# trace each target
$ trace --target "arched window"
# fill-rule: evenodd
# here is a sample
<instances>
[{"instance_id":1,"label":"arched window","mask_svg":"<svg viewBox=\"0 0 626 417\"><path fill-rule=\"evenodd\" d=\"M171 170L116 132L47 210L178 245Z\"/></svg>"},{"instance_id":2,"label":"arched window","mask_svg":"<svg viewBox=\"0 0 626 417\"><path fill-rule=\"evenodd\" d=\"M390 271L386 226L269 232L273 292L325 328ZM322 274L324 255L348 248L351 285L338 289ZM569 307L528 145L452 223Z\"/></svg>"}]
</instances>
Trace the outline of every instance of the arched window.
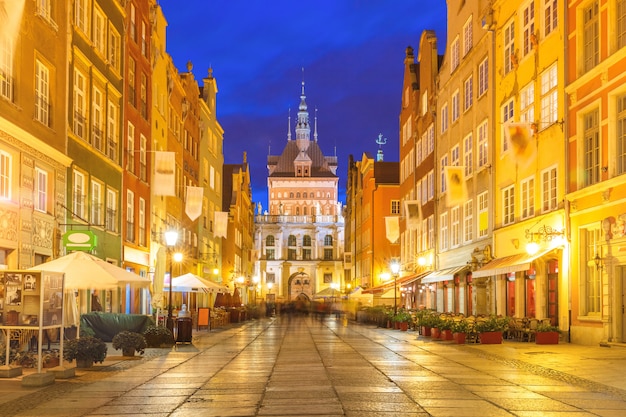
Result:
<instances>
[{"instance_id":1,"label":"arched window","mask_svg":"<svg viewBox=\"0 0 626 417\"><path fill-rule=\"evenodd\" d=\"M333 244L333 239L331 235L326 235L324 238L324 260L332 260L333 258L334 251L332 246Z\"/></svg>"},{"instance_id":2,"label":"arched window","mask_svg":"<svg viewBox=\"0 0 626 417\"><path fill-rule=\"evenodd\" d=\"M303 244L302 255L304 260L311 260L312 258L312 251L311 246L312 242L311 237L310 235L304 235L303 238Z\"/></svg>"},{"instance_id":3,"label":"arched window","mask_svg":"<svg viewBox=\"0 0 626 417\"><path fill-rule=\"evenodd\" d=\"M309 235L304 235L303 238L303 246L308 246L310 247L312 243L311 236Z\"/></svg>"},{"instance_id":4,"label":"arched window","mask_svg":"<svg viewBox=\"0 0 626 417\"><path fill-rule=\"evenodd\" d=\"M291 260L295 260L297 251L296 246L296 237L293 235L289 235L288 240L288 259Z\"/></svg>"},{"instance_id":5,"label":"arched window","mask_svg":"<svg viewBox=\"0 0 626 417\"><path fill-rule=\"evenodd\" d=\"M288 240L288 246L296 246L296 239L295 235L289 235Z\"/></svg>"},{"instance_id":6,"label":"arched window","mask_svg":"<svg viewBox=\"0 0 626 417\"><path fill-rule=\"evenodd\" d=\"M300 215L300 207L296 207L296 213L294 214L299 215Z\"/></svg>"},{"instance_id":7,"label":"arched window","mask_svg":"<svg viewBox=\"0 0 626 417\"><path fill-rule=\"evenodd\" d=\"M296 194L296 198L300 198L301 196L300 192L297 192Z\"/></svg>"},{"instance_id":8,"label":"arched window","mask_svg":"<svg viewBox=\"0 0 626 417\"><path fill-rule=\"evenodd\" d=\"M308 215L308 209L305 205L305 207L303 207L303 215Z\"/></svg>"},{"instance_id":9,"label":"arched window","mask_svg":"<svg viewBox=\"0 0 626 417\"><path fill-rule=\"evenodd\" d=\"M294 198L294 193L292 192L290 192L289 196L290 198Z\"/></svg>"},{"instance_id":10,"label":"arched window","mask_svg":"<svg viewBox=\"0 0 626 417\"><path fill-rule=\"evenodd\" d=\"M274 246L275 244L275 239L273 235L268 235L266 238L266 246Z\"/></svg>"},{"instance_id":11,"label":"arched window","mask_svg":"<svg viewBox=\"0 0 626 417\"><path fill-rule=\"evenodd\" d=\"M275 243L275 239L273 235L268 235L266 238L266 247L265 251L266 259L271 260L275 259L275 251L274 247Z\"/></svg>"}]
</instances>

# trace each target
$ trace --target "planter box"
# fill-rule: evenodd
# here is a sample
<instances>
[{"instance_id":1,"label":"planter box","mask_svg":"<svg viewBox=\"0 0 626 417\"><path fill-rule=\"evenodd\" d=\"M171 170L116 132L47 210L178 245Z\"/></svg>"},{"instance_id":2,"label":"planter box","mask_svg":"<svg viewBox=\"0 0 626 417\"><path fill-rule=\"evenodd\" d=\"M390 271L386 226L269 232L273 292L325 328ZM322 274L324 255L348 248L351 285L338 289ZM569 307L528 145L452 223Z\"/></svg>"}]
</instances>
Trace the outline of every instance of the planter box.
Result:
<instances>
[{"instance_id":1,"label":"planter box","mask_svg":"<svg viewBox=\"0 0 626 417\"><path fill-rule=\"evenodd\" d=\"M407 331L408 329L408 322L400 322L399 325L401 331Z\"/></svg>"},{"instance_id":2,"label":"planter box","mask_svg":"<svg viewBox=\"0 0 626 417\"><path fill-rule=\"evenodd\" d=\"M465 344L466 340L466 333L453 333L453 340L458 344Z\"/></svg>"},{"instance_id":3,"label":"planter box","mask_svg":"<svg viewBox=\"0 0 626 417\"><path fill-rule=\"evenodd\" d=\"M444 340L449 341L453 340L453 334L451 330L442 330L440 336L441 339Z\"/></svg>"},{"instance_id":4,"label":"planter box","mask_svg":"<svg viewBox=\"0 0 626 417\"><path fill-rule=\"evenodd\" d=\"M559 342L559 336L560 336L559 332L537 332L535 335L535 343L538 344L558 344Z\"/></svg>"},{"instance_id":5,"label":"planter box","mask_svg":"<svg viewBox=\"0 0 626 417\"><path fill-rule=\"evenodd\" d=\"M431 331L431 335L433 339L439 339L441 334L439 328L432 328Z\"/></svg>"},{"instance_id":6,"label":"planter box","mask_svg":"<svg viewBox=\"0 0 626 417\"><path fill-rule=\"evenodd\" d=\"M479 339L481 344L501 344L502 342L502 331L497 331L493 332L483 332L479 333Z\"/></svg>"},{"instance_id":7,"label":"planter box","mask_svg":"<svg viewBox=\"0 0 626 417\"><path fill-rule=\"evenodd\" d=\"M432 334L432 330L431 328L426 326L422 326L421 329L421 334L426 337L430 337Z\"/></svg>"}]
</instances>

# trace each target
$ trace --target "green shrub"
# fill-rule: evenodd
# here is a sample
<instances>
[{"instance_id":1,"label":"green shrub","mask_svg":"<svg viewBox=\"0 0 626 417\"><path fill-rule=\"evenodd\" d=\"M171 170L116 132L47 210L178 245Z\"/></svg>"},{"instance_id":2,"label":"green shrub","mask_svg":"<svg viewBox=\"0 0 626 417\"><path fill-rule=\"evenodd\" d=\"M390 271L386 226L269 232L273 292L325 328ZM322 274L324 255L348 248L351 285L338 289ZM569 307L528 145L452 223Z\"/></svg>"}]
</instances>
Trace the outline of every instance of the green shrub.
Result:
<instances>
[{"instance_id":1,"label":"green shrub","mask_svg":"<svg viewBox=\"0 0 626 417\"><path fill-rule=\"evenodd\" d=\"M103 362L107 353L107 345L101 340L92 336L86 336L71 340L64 344L64 351L63 353L64 359L70 362L75 359L82 360L88 360L99 363Z\"/></svg>"},{"instance_id":2,"label":"green shrub","mask_svg":"<svg viewBox=\"0 0 626 417\"><path fill-rule=\"evenodd\" d=\"M114 349L118 350L120 349L124 351L131 349L141 354L143 354L147 345L145 337L141 334L133 332L127 331L122 331L113 337L112 341L112 345Z\"/></svg>"},{"instance_id":3,"label":"green shrub","mask_svg":"<svg viewBox=\"0 0 626 417\"><path fill-rule=\"evenodd\" d=\"M172 346L174 343L174 339L173 335L171 331L165 327L152 325L147 327L143 334L147 343L147 347L151 347Z\"/></svg>"}]
</instances>

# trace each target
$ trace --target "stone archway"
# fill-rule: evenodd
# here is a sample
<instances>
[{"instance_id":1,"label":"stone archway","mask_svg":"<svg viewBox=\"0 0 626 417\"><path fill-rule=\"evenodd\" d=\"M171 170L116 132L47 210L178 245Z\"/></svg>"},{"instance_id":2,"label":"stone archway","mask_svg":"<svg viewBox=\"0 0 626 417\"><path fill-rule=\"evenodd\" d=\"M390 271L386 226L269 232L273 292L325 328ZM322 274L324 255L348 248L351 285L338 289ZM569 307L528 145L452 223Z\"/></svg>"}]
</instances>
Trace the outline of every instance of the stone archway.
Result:
<instances>
[{"instance_id":1,"label":"stone archway","mask_svg":"<svg viewBox=\"0 0 626 417\"><path fill-rule=\"evenodd\" d=\"M288 280L288 301L294 301L298 298L304 298L310 302L312 295L312 285L311 281L310 276L301 270L291 275Z\"/></svg>"}]
</instances>

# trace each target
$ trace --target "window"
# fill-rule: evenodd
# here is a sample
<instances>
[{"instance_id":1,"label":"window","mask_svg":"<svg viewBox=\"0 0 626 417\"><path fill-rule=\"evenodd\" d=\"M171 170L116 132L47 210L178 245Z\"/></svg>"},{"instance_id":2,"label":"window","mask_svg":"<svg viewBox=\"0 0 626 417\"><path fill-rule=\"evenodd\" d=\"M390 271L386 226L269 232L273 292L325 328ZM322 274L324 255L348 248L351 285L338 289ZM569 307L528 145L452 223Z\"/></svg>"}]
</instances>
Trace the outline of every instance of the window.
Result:
<instances>
[{"instance_id":1,"label":"window","mask_svg":"<svg viewBox=\"0 0 626 417\"><path fill-rule=\"evenodd\" d=\"M472 132L465 137L463 142L464 154L463 153L464 159L464 173L466 178L473 173L473 137Z\"/></svg>"},{"instance_id":2,"label":"window","mask_svg":"<svg viewBox=\"0 0 626 417\"><path fill-rule=\"evenodd\" d=\"M73 131L75 135L81 138L85 138L85 120L86 98L86 80L84 75L78 70L74 69L74 104L74 116Z\"/></svg>"},{"instance_id":3,"label":"window","mask_svg":"<svg viewBox=\"0 0 626 417\"><path fill-rule=\"evenodd\" d=\"M147 30L146 25L144 21L142 21L141 26L141 52L144 57L147 57L148 52L147 43Z\"/></svg>"},{"instance_id":4,"label":"window","mask_svg":"<svg viewBox=\"0 0 626 417\"><path fill-rule=\"evenodd\" d=\"M144 198L139 198L139 216L138 220L139 236L139 245L146 246L146 202Z\"/></svg>"},{"instance_id":5,"label":"window","mask_svg":"<svg viewBox=\"0 0 626 417\"><path fill-rule=\"evenodd\" d=\"M464 45L464 56L468 54L471 49L473 45L473 31L472 16L470 16L464 25L463 29Z\"/></svg>"},{"instance_id":6,"label":"window","mask_svg":"<svg viewBox=\"0 0 626 417\"><path fill-rule=\"evenodd\" d=\"M503 49L504 53L503 60L503 64L504 74L508 74L509 72L513 70L513 61L515 52L514 31L514 21L512 21L503 29Z\"/></svg>"},{"instance_id":7,"label":"window","mask_svg":"<svg viewBox=\"0 0 626 417\"><path fill-rule=\"evenodd\" d=\"M454 145L451 150L450 152L451 158L451 166L459 166L460 160L460 152L459 145Z\"/></svg>"},{"instance_id":8,"label":"window","mask_svg":"<svg viewBox=\"0 0 626 417\"><path fill-rule=\"evenodd\" d=\"M37 14L45 20L56 28L57 27L53 20L52 15L52 0L37 0Z\"/></svg>"},{"instance_id":9,"label":"window","mask_svg":"<svg viewBox=\"0 0 626 417\"><path fill-rule=\"evenodd\" d=\"M600 149L599 112L597 109L583 116L583 150L584 154L583 161L584 165L583 168L584 178L583 182L584 186L592 185L600 181Z\"/></svg>"},{"instance_id":10,"label":"window","mask_svg":"<svg viewBox=\"0 0 626 417\"><path fill-rule=\"evenodd\" d=\"M107 156L111 159L115 161L117 160L118 132L117 128L118 124L118 118L119 110L116 104L109 100L108 105L108 112L107 117L108 121L107 126Z\"/></svg>"},{"instance_id":11,"label":"window","mask_svg":"<svg viewBox=\"0 0 626 417\"><path fill-rule=\"evenodd\" d=\"M489 216L488 209L489 211L488 196L488 192L484 192L478 195L478 237L483 237L487 236L488 232L489 222Z\"/></svg>"},{"instance_id":12,"label":"window","mask_svg":"<svg viewBox=\"0 0 626 417\"><path fill-rule=\"evenodd\" d=\"M447 212L440 215L440 222L439 227L440 231L439 236L440 250L444 251L448 249L449 245L448 222L448 214Z\"/></svg>"},{"instance_id":13,"label":"window","mask_svg":"<svg viewBox=\"0 0 626 417\"><path fill-rule=\"evenodd\" d=\"M72 210L74 215L79 217L83 220L85 218L84 213L85 209L84 205L85 195L85 176L81 173L77 171L74 171L73 180L73 203Z\"/></svg>"},{"instance_id":14,"label":"window","mask_svg":"<svg viewBox=\"0 0 626 417\"><path fill-rule=\"evenodd\" d=\"M14 84L13 75L13 52L12 41L5 37L0 39L0 94L11 102L13 99L13 88Z\"/></svg>"},{"instance_id":15,"label":"window","mask_svg":"<svg viewBox=\"0 0 626 417\"><path fill-rule=\"evenodd\" d=\"M434 216L432 215L427 218L427 232L428 230L427 239L427 249L433 249L435 240L434 235L435 237L434 222Z\"/></svg>"},{"instance_id":16,"label":"window","mask_svg":"<svg viewBox=\"0 0 626 417\"><path fill-rule=\"evenodd\" d=\"M49 69L42 63L38 60L36 60L35 71L35 119L44 125L49 127L50 117L49 119L50 105L50 89L49 84L50 80Z\"/></svg>"},{"instance_id":17,"label":"window","mask_svg":"<svg viewBox=\"0 0 626 417\"><path fill-rule=\"evenodd\" d=\"M520 93L520 121L528 123L535 123L534 112L534 84L535 83L531 82L523 87Z\"/></svg>"},{"instance_id":18,"label":"window","mask_svg":"<svg viewBox=\"0 0 626 417\"><path fill-rule=\"evenodd\" d=\"M142 133L140 136L140 178L143 182L147 180L147 139Z\"/></svg>"},{"instance_id":19,"label":"window","mask_svg":"<svg viewBox=\"0 0 626 417\"><path fill-rule=\"evenodd\" d=\"M502 189L502 196L503 218L503 224L506 225L514 223L514 208L515 199L514 195L515 193L514 186L510 186Z\"/></svg>"},{"instance_id":20,"label":"window","mask_svg":"<svg viewBox=\"0 0 626 417\"><path fill-rule=\"evenodd\" d=\"M557 167L553 167L543 171L541 175L542 181L542 211L545 212L557 209L557 188L558 184L557 181Z\"/></svg>"},{"instance_id":21,"label":"window","mask_svg":"<svg viewBox=\"0 0 626 417\"><path fill-rule=\"evenodd\" d=\"M513 107L514 103L512 99L505 103L502 107L501 112L502 110L502 124L504 130L507 122L512 122L513 120L514 112ZM505 137L504 132L501 136L501 145L502 153L507 152L509 144Z\"/></svg>"},{"instance_id":22,"label":"window","mask_svg":"<svg viewBox=\"0 0 626 417\"><path fill-rule=\"evenodd\" d=\"M272 248L275 244L275 237L272 235L268 235L266 238L266 246L271 246Z\"/></svg>"},{"instance_id":23,"label":"window","mask_svg":"<svg viewBox=\"0 0 626 417\"><path fill-rule=\"evenodd\" d=\"M145 119L147 119L147 83L148 83L146 74L142 72L141 76L140 95L140 112L141 116Z\"/></svg>"},{"instance_id":24,"label":"window","mask_svg":"<svg viewBox=\"0 0 626 417\"><path fill-rule=\"evenodd\" d=\"M453 93L452 100L452 120L453 124L456 120L458 120L460 114L459 103L459 91L457 90Z\"/></svg>"},{"instance_id":25,"label":"window","mask_svg":"<svg viewBox=\"0 0 626 417\"><path fill-rule=\"evenodd\" d=\"M430 170L427 175L428 193L428 200L432 200L434 197L434 171Z\"/></svg>"},{"instance_id":26,"label":"window","mask_svg":"<svg viewBox=\"0 0 626 417\"><path fill-rule=\"evenodd\" d=\"M130 8L130 27L128 33L131 39L135 42L137 41L137 34L136 15L136 11L135 7L133 3L131 3Z\"/></svg>"},{"instance_id":27,"label":"window","mask_svg":"<svg viewBox=\"0 0 626 417\"><path fill-rule=\"evenodd\" d=\"M535 16L534 1L532 1L522 10L522 36L523 56L525 56L531 52L533 47L533 42L537 43L535 32L535 25L534 21Z\"/></svg>"},{"instance_id":28,"label":"window","mask_svg":"<svg viewBox=\"0 0 626 417\"><path fill-rule=\"evenodd\" d=\"M416 161L417 165L421 164L425 157L425 155L423 155L423 149L422 145L423 137L419 139L418 138L416 145L417 155L417 159Z\"/></svg>"},{"instance_id":29,"label":"window","mask_svg":"<svg viewBox=\"0 0 626 417\"><path fill-rule=\"evenodd\" d=\"M592 3L583 9L583 72L587 72L597 65L599 62L599 17L598 12L599 8L597 0Z\"/></svg>"},{"instance_id":30,"label":"window","mask_svg":"<svg viewBox=\"0 0 626 417\"><path fill-rule=\"evenodd\" d=\"M427 181L425 177L422 177L421 182L420 180L421 186L421 200L423 206L428 200L428 196Z\"/></svg>"},{"instance_id":31,"label":"window","mask_svg":"<svg viewBox=\"0 0 626 417\"><path fill-rule=\"evenodd\" d=\"M431 154L434 150L435 143L434 132L434 124L430 124L427 130L427 144L426 142L427 148L427 154Z\"/></svg>"},{"instance_id":32,"label":"window","mask_svg":"<svg viewBox=\"0 0 626 417\"><path fill-rule=\"evenodd\" d=\"M101 90L94 86L92 97L92 121L93 125L92 132L92 146L101 152L103 149L103 127L104 117L103 119L104 111L104 96Z\"/></svg>"},{"instance_id":33,"label":"window","mask_svg":"<svg viewBox=\"0 0 626 417\"><path fill-rule=\"evenodd\" d=\"M464 111L466 111L472 106L473 102L473 76L470 76L464 83Z\"/></svg>"},{"instance_id":34,"label":"window","mask_svg":"<svg viewBox=\"0 0 626 417\"><path fill-rule=\"evenodd\" d=\"M440 163L440 177L441 189L441 193L445 193L447 189L445 167L448 166L448 155L445 155L441 158Z\"/></svg>"},{"instance_id":35,"label":"window","mask_svg":"<svg viewBox=\"0 0 626 417\"><path fill-rule=\"evenodd\" d=\"M288 246L296 246L296 237L293 235L289 235L288 238Z\"/></svg>"},{"instance_id":36,"label":"window","mask_svg":"<svg viewBox=\"0 0 626 417\"><path fill-rule=\"evenodd\" d=\"M544 14L543 12L544 20L544 37L553 32L556 28L558 24L558 0L544 0Z\"/></svg>"},{"instance_id":37,"label":"window","mask_svg":"<svg viewBox=\"0 0 626 417\"><path fill-rule=\"evenodd\" d=\"M127 195L126 218L126 240L130 242L135 242L135 213L134 208L135 210L134 194L131 190L127 190Z\"/></svg>"},{"instance_id":38,"label":"window","mask_svg":"<svg viewBox=\"0 0 626 417\"><path fill-rule=\"evenodd\" d=\"M541 127L545 128L557 121L558 114L558 93L557 89L558 81L557 66L556 63L542 73L541 78Z\"/></svg>"},{"instance_id":39,"label":"window","mask_svg":"<svg viewBox=\"0 0 626 417\"><path fill-rule=\"evenodd\" d=\"M488 71L488 59L486 56L480 63L478 69L478 97L482 96L488 89L489 78Z\"/></svg>"},{"instance_id":40,"label":"window","mask_svg":"<svg viewBox=\"0 0 626 417\"><path fill-rule=\"evenodd\" d=\"M478 167L484 167L488 162L488 128L487 119L478 125L477 132L477 146L478 158L477 163Z\"/></svg>"},{"instance_id":41,"label":"window","mask_svg":"<svg viewBox=\"0 0 626 417\"><path fill-rule=\"evenodd\" d=\"M107 190L106 211L106 221L105 226L108 231L117 232L117 193L113 190L109 189Z\"/></svg>"},{"instance_id":42,"label":"window","mask_svg":"<svg viewBox=\"0 0 626 417\"><path fill-rule=\"evenodd\" d=\"M626 93L617 98L617 107L616 146L616 156L617 162L616 166L618 175L626 173Z\"/></svg>"},{"instance_id":43,"label":"window","mask_svg":"<svg viewBox=\"0 0 626 417\"><path fill-rule=\"evenodd\" d=\"M120 69L121 37L119 33L110 25L109 30L108 60L111 66L119 73Z\"/></svg>"},{"instance_id":44,"label":"window","mask_svg":"<svg viewBox=\"0 0 626 417\"><path fill-rule=\"evenodd\" d=\"M535 216L535 210L534 195L535 191L534 178L529 178L522 181L520 185L521 201L521 218L524 219Z\"/></svg>"},{"instance_id":45,"label":"window","mask_svg":"<svg viewBox=\"0 0 626 417\"><path fill-rule=\"evenodd\" d=\"M128 85L128 98L130 104L136 107L136 64L135 60L131 57L129 57L128 62L128 77L127 81Z\"/></svg>"},{"instance_id":46,"label":"window","mask_svg":"<svg viewBox=\"0 0 626 417\"><path fill-rule=\"evenodd\" d=\"M95 8L94 12L93 23L93 47L105 57L106 51L106 21L103 14L99 9Z\"/></svg>"},{"instance_id":47,"label":"window","mask_svg":"<svg viewBox=\"0 0 626 417\"><path fill-rule=\"evenodd\" d=\"M391 200L391 214L400 214L400 200Z\"/></svg>"},{"instance_id":48,"label":"window","mask_svg":"<svg viewBox=\"0 0 626 417\"><path fill-rule=\"evenodd\" d=\"M616 0L616 25L617 43L617 47L620 48L626 46L626 0Z\"/></svg>"},{"instance_id":49,"label":"window","mask_svg":"<svg viewBox=\"0 0 626 417\"><path fill-rule=\"evenodd\" d=\"M333 249L331 248L324 248L324 260L332 260L333 258Z\"/></svg>"},{"instance_id":50,"label":"window","mask_svg":"<svg viewBox=\"0 0 626 417\"><path fill-rule=\"evenodd\" d=\"M102 187L101 183L92 180L91 185L91 222L97 226L101 226L103 219L102 215L103 209L102 204L103 198L102 191Z\"/></svg>"},{"instance_id":51,"label":"window","mask_svg":"<svg viewBox=\"0 0 626 417\"><path fill-rule=\"evenodd\" d=\"M0 199L5 200L10 200L11 198L12 158L9 154L1 150L0 151Z\"/></svg>"},{"instance_id":52,"label":"window","mask_svg":"<svg viewBox=\"0 0 626 417\"><path fill-rule=\"evenodd\" d=\"M310 235L304 235L303 238L303 260L311 260L312 258L311 253L312 255L311 248L312 242L311 237Z\"/></svg>"},{"instance_id":53,"label":"window","mask_svg":"<svg viewBox=\"0 0 626 417\"><path fill-rule=\"evenodd\" d=\"M464 220L463 218L464 223L463 227L464 235L464 242L469 242L473 240L473 227L474 223L473 210L473 201L471 199L464 203Z\"/></svg>"},{"instance_id":54,"label":"window","mask_svg":"<svg viewBox=\"0 0 626 417\"><path fill-rule=\"evenodd\" d=\"M586 277L584 291L585 291L584 304L582 314L589 315L601 315L602 289L602 279L601 277L602 271L597 269L593 260L597 253L598 243L602 244L602 232L600 228L597 228L581 228L580 231L581 248L585 248L586 262L581 263L587 266L585 273Z\"/></svg>"},{"instance_id":55,"label":"window","mask_svg":"<svg viewBox=\"0 0 626 417\"><path fill-rule=\"evenodd\" d=\"M74 15L75 19L75 24L84 34L88 34L88 19L87 0L75 0L75 11Z\"/></svg>"},{"instance_id":56,"label":"window","mask_svg":"<svg viewBox=\"0 0 626 417\"><path fill-rule=\"evenodd\" d=\"M451 209L451 247L457 247L460 243L460 210L459 205Z\"/></svg>"},{"instance_id":57,"label":"window","mask_svg":"<svg viewBox=\"0 0 626 417\"><path fill-rule=\"evenodd\" d=\"M333 237L330 235L326 235L324 238L324 246L332 246L333 244Z\"/></svg>"},{"instance_id":58,"label":"window","mask_svg":"<svg viewBox=\"0 0 626 417\"><path fill-rule=\"evenodd\" d=\"M130 122L128 122L127 140L127 144L126 157L127 158L126 165L126 170L134 174L135 172L134 144L135 129L134 125Z\"/></svg>"},{"instance_id":59,"label":"window","mask_svg":"<svg viewBox=\"0 0 626 417\"><path fill-rule=\"evenodd\" d=\"M446 103L442 106L441 111L441 132L444 133L448 128L448 104Z\"/></svg>"},{"instance_id":60,"label":"window","mask_svg":"<svg viewBox=\"0 0 626 417\"><path fill-rule=\"evenodd\" d=\"M453 41L451 45L451 66L450 71L451 73L458 67L459 63L459 37L457 36Z\"/></svg>"},{"instance_id":61,"label":"window","mask_svg":"<svg viewBox=\"0 0 626 417\"><path fill-rule=\"evenodd\" d=\"M43 212L47 212L48 190L48 176L47 172L39 168L35 168L35 196L34 209Z\"/></svg>"},{"instance_id":62,"label":"window","mask_svg":"<svg viewBox=\"0 0 626 417\"><path fill-rule=\"evenodd\" d=\"M274 260L275 258L275 251L274 247L275 243L275 239L273 235L268 235L265 240L266 249L265 254L267 260Z\"/></svg>"}]
</instances>

